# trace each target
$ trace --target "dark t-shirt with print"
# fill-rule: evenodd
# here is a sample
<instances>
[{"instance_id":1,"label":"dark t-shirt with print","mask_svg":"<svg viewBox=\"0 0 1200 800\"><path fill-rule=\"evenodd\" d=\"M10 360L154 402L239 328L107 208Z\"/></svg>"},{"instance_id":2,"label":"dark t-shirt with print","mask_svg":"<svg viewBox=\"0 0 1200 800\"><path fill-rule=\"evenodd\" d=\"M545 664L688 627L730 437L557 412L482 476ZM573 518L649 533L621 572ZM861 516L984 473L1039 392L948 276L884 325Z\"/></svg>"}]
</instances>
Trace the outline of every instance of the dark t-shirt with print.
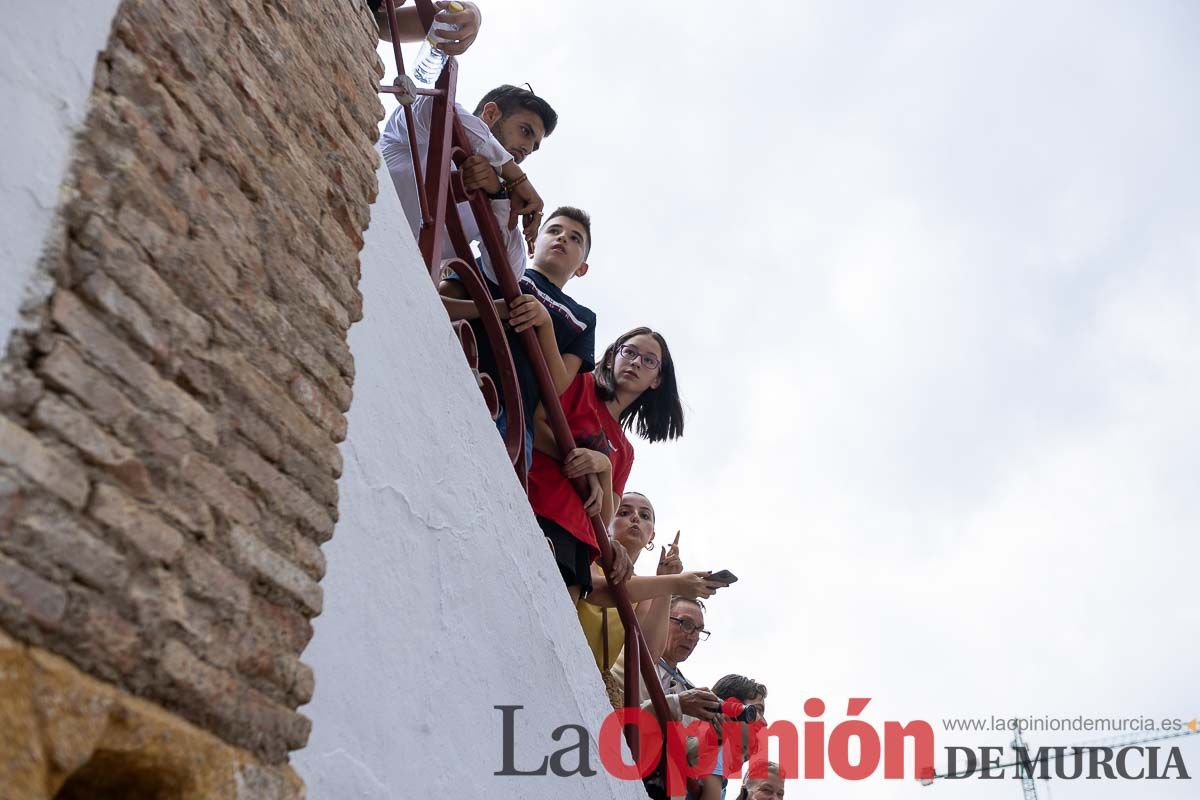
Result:
<instances>
[{"instance_id":1,"label":"dark t-shirt with print","mask_svg":"<svg viewBox=\"0 0 1200 800\"><path fill-rule=\"evenodd\" d=\"M521 290L536 297L547 309L551 318L558 347L562 356L575 355L581 359L580 373L594 370L596 314L574 300L545 276L533 269L527 269L519 282ZM533 369L518 335L508 330L508 340L523 404L527 426L532 424L533 416L541 397ZM472 322L478 345L480 370L492 377L498 391L502 392L496 360L481 323L476 320ZM502 297L498 286L486 280L493 297Z\"/></svg>"}]
</instances>

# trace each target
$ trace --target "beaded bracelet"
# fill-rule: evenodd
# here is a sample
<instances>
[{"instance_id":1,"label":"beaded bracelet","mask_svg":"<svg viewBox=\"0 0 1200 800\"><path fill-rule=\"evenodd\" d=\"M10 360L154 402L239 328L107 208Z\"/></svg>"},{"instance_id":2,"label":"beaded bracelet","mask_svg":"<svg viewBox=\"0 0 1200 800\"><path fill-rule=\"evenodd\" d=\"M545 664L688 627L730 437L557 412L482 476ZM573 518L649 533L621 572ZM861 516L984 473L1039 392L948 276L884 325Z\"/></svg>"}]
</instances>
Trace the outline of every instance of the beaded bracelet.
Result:
<instances>
[{"instance_id":1,"label":"beaded bracelet","mask_svg":"<svg viewBox=\"0 0 1200 800\"><path fill-rule=\"evenodd\" d=\"M511 193L514 188L520 185L528 180L528 175L524 173L514 179L506 182L504 187L507 192Z\"/></svg>"}]
</instances>

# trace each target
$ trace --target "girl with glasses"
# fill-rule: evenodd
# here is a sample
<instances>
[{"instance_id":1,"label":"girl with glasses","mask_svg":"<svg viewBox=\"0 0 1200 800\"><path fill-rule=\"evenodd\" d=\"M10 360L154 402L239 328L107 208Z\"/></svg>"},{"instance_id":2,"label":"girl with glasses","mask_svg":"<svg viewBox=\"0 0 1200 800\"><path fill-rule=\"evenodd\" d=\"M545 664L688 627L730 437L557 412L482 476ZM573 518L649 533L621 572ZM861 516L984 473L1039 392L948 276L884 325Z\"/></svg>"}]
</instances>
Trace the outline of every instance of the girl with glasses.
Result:
<instances>
[{"instance_id":1,"label":"girl with glasses","mask_svg":"<svg viewBox=\"0 0 1200 800\"><path fill-rule=\"evenodd\" d=\"M616 498L622 496L635 454L625 432L632 430L651 443L680 437L683 431L683 415L671 353L662 335L644 326L625 333L608 347L593 372L578 375L559 398L578 447L569 453L560 454L543 412L539 408L535 430L535 452L528 478L529 499L536 518L553 549L560 572L574 603L592 590L591 564L600 552L589 517L599 515L606 530L613 519ZM570 480L585 477L590 494L582 503Z\"/></svg>"}]
</instances>

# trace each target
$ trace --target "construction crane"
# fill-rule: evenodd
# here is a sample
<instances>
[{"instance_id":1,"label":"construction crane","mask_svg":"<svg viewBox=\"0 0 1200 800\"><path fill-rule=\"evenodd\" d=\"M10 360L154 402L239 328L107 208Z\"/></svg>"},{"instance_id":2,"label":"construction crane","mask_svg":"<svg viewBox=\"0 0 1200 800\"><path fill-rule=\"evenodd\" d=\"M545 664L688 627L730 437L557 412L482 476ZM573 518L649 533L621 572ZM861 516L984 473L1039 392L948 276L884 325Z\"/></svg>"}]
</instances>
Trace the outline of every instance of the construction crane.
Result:
<instances>
[{"instance_id":1,"label":"construction crane","mask_svg":"<svg viewBox=\"0 0 1200 800\"><path fill-rule=\"evenodd\" d=\"M1018 757L1009 763L989 766L989 770L999 770L1015 767L1020 778L1024 800L1039 800L1033 770L1040 763L1072 756L1078 753L1103 747L1111 748L1128 747L1200 734L1200 723L1194 718L1182 731L1140 738L1136 736L1122 738L1116 737L1079 744L1063 748L1055 748L1049 751L1039 751L1035 757L1030 759L1022 734L1021 728L1018 724L1011 746L1015 752L1025 752L1025 758ZM971 773L956 772L936 773L931 768L917 778L922 785L927 786L939 779L968 777Z\"/></svg>"},{"instance_id":2,"label":"construction crane","mask_svg":"<svg viewBox=\"0 0 1200 800\"><path fill-rule=\"evenodd\" d=\"M1018 758L1017 771L1021 781L1024 800L1037 800L1036 786L1028 764ZM1014 752L1026 752L1020 726L1018 724L1011 746Z\"/></svg>"}]
</instances>

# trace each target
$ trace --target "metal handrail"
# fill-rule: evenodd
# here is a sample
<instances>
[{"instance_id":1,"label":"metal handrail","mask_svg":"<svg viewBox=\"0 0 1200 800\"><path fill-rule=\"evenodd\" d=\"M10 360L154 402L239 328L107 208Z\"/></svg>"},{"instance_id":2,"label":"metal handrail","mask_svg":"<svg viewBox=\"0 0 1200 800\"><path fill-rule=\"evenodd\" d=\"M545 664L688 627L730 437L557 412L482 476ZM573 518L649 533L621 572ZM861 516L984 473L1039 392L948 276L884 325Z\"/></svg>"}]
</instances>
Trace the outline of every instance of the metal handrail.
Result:
<instances>
[{"instance_id":1,"label":"metal handrail","mask_svg":"<svg viewBox=\"0 0 1200 800\"><path fill-rule=\"evenodd\" d=\"M450 163L461 164L473 151L454 107L457 72L457 59L449 58L433 90L417 89L405 75L395 8L405 1L384 0L399 74L393 86L381 86L379 91L398 95L404 109L422 217L418 246L434 280L449 266L457 272L477 308L499 368L507 416L506 445L521 483L525 485L524 417L508 340L464 236L455 201L467 200L505 299L509 303L523 295L509 265L502 237L485 194L480 190L466 192L457 173L451 174ZM640 708L639 670L643 678L667 748L667 725L671 717L657 671L624 584L612 586L614 603L625 630L625 707ZM518 334L532 366L559 452L567 454L576 446L558 398L558 394L532 328ZM411 104L417 95L434 96L426 170L420 164ZM612 569L614 548L598 515L590 518L600 551L600 563L607 575ZM429 30L435 13L432 0L414 0L425 31ZM637 726L626 725L624 733L634 757L640 752ZM457 258L442 262L444 231L448 234ZM573 481L581 499L588 494L585 479ZM637 669L627 667L629 658L636 658Z\"/></svg>"}]
</instances>

